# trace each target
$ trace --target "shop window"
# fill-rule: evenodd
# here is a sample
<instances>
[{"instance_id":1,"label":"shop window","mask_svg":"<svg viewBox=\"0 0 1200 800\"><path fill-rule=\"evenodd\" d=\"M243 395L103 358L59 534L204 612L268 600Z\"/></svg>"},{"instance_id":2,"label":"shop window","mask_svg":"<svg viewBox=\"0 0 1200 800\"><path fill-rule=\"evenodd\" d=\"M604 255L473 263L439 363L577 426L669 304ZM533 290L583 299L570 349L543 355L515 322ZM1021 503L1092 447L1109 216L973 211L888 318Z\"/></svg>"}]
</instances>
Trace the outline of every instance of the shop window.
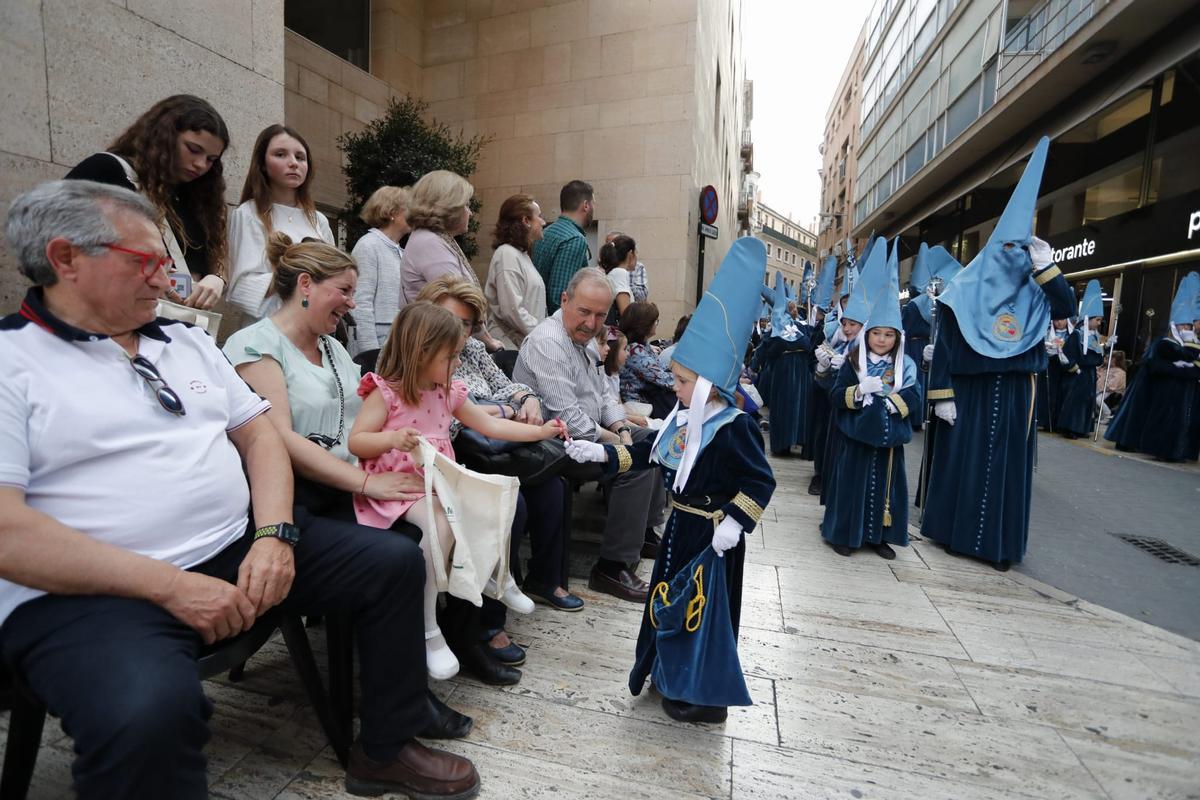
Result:
<instances>
[{"instance_id":1,"label":"shop window","mask_svg":"<svg viewBox=\"0 0 1200 800\"><path fill-rule=\"evenodd\" d=\"M1085 190L1083 225L1128 212L1138 207L1143 170L1140 164L1133 168L1112 176Z\"/></svg>"},{"instance_id":2,"label":"shop window","mask_svg":"<svg viewBox=\"0 0 1200 800\"><path fill-rule=\"evenodd\" d=\"M319 0L284 0L284 26L341 58L364 70L369 70L370 36L370 0L344 0L335 5Z\"/></svg>"}]
</instances>

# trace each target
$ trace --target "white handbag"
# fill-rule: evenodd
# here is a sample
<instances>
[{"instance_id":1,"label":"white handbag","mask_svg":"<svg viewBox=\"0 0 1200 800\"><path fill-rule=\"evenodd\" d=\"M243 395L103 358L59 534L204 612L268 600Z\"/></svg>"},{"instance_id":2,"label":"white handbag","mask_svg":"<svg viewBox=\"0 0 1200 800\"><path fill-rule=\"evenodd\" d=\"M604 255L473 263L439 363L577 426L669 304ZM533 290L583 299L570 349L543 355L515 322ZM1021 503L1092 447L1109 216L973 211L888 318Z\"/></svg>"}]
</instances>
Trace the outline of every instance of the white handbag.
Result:
<instances>
[{"instance_id":1,"label":"white handbag","mask_svg":"<svg viewBox=\"0 0 1200 800\"><path fill-rule=\"evenodd\" d=\"M480 607L483 594L503 601L506 587L511 582L509 559L511 528L518 502L519 480L515 477L480 473L469 470L443 455L422 436L415 454L424 473L426 496L434 499L442 508L453 535L454 544L449 572L445 569L446 559L437 536L431 535L430 548L438 590L447 592ZM434 501L430 502L428 531L437 531Z\"/></svg>"}]
</instances>

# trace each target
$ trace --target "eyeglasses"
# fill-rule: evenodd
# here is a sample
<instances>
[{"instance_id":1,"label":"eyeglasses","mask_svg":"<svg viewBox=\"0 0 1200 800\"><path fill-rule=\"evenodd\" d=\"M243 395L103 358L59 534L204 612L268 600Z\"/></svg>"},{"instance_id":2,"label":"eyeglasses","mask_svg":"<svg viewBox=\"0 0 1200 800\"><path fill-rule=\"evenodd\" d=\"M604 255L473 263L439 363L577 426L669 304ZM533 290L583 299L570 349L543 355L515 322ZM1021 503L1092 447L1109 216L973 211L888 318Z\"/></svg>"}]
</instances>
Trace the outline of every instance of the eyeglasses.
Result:
<instances>
[{"instance_id":1,"label":"eyeglasses","mask_svg":"<svg viewBox=\"0 0 1200 800\"><path fill-rule=\"evenodd\" d=\"M178 416L186 415L183 403L178 394L167 384L153 364L143 356L138 355L130 358L131 367L154 391L155 397L162 408L172 414Z\"/></svg>"},{"instance_id":2,"label":"eyeglasses","mask_svg":"<svg viewBox=\"0 0 1200 800\"><path fill-rule=\"evenodd\" d=\"M171 255L159 256L155 254L126 248L111 244L104 244L103 247L110 250L135 256L140 259L139 271L143 278L151 278L159 269L165 269L167 275L174 271L174 262Z\"/></svg>"}]
</instances>

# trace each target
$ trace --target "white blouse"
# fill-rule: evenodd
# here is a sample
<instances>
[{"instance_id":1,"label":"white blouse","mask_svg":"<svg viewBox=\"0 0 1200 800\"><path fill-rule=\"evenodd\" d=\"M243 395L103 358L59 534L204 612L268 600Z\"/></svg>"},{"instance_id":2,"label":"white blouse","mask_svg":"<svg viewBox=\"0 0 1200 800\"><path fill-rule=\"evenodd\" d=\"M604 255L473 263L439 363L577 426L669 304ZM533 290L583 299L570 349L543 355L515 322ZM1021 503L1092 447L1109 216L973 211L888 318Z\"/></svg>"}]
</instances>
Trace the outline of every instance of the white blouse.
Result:
<instances>
[{"instance_id":1,"label":"white blouse","mask_svg":"<svg viewBox=\"0 0 1200 800\"><path fill-rule=\"evenodd\" d=\"M546 317L546 293L544 281L527 254L508 244L503 244L495 250L489 266L484 292L490 312L488 328L491 335L513 349L519 348L526 335Z\"/></svg>"},{"instance_id":2,"label":"white blouse","mask_svg":"<svg viewBox=\"0 0 1200 800\"><path fill-rule=\"evenodd\" d=\"M229 216L229 254L230 276L227 299L255 320L264 318L279 308L280 302L277 296L266 297L273 278L273 271L266 255L267 233L258 215L252 200L238 206ZM315 212L316 227L301 208L274 203L270 212L273 230L285 233L297 244L305 238L316 238L336 247L335 240L327 218L319 212Z\"/></svg>"}]
</instances>

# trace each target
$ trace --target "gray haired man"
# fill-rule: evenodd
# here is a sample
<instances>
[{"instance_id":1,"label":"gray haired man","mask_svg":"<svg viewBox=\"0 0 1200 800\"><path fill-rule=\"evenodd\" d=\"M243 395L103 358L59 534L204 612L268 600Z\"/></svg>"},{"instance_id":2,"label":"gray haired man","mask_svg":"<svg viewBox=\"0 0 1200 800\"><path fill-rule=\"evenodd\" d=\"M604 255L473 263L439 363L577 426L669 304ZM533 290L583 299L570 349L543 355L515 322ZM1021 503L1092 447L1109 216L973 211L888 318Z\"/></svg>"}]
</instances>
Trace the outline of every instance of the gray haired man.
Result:
<instances>
[{"instance_id":1,"label":"gray haired man","mask_svg":"<svg viewBox=\"0 0 1200 800\"><path fill-rule=\"evenodd\" d=\"M620 402L606 394L596 362L587 345L601 329L614 297L604 272L589 266L576 272L561 295L560 308L531 331L521 346L512 378L538 392L548 415L566 422L571 437L592 441L627 444L653 434L646 429L629 425ZM646 530L659 522L665 505L665 492L658 468L640 472L628 472L613 479L599 560L590 573L589 588L631 601L645 602L649 586L630 568L638 563Z\"/></svg>"}]
</instances>

